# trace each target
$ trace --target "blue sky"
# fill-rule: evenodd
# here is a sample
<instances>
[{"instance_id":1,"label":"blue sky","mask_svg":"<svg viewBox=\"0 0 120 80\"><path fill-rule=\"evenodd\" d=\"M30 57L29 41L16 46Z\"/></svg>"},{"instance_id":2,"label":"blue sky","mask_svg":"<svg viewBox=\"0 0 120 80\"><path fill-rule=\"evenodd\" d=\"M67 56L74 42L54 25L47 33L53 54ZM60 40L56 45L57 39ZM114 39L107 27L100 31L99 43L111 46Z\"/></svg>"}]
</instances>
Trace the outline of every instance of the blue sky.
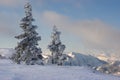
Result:
<instances>
[{"instance_id":1,"label":"blue sky","mask_svg":"<svg viewBox=\"0 0 120 80\"><path fill-rule=\"evenodd\" d=\"M120 50L120 36L119 38L120 32L120 4L120 0L34 0L30 0L30 2L33 8L33 16L36 20L33 24L37 25L38 27L37 32L38 30L39 35L41 35L42 39L39 43L39 46L42 48L43 52L50 52L47 48L47 46L50 42L50 36L52 29L53 25L55 24L62 33L61 36L61 40L66 46L66 52L69 52L74 51L72 52L90 53L97 54L106 53L114 55L119 54ZM27 0L1 0L0 3L0 48L14 48L19 40L14 39L16 38L13 37L22 33L22 29L19 27L20 21L25 15L24 10L24 6Z\"/></svg>"}]
</instances>

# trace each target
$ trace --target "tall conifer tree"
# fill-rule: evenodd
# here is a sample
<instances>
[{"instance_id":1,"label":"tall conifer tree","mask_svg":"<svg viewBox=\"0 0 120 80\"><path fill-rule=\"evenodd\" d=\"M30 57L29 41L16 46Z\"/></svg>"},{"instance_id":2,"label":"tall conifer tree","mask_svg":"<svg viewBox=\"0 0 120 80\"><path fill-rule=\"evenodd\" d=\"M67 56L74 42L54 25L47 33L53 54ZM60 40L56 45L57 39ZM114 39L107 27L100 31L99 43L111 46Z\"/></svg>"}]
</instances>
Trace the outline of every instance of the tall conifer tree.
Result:
<instances>
[{"instance_id":1,"label":"tall conifer tree","mask_svg":"<svg viewBox=\"0 0 120 80\"><path fill-rule=\"evenodd\" d=\"M15 48L16 52L16 54L13 54L12 58L14 62L15 61L17 64L24 63L28 65L41 64L42 64L42 58L43 58L41 54L42 53L41 48L38 48L38 41L42 39L41 38L36 31L37 26L33 25L32 24L32 23L34 20L32 16L32 7L28 1L27 5L26 3L24 7L25 9L25 14L26 14L24 18L22 18L20 26L23 30L23 34L16 36L14 37L21 40L22 41L18 42L18 46Z\"/></svg>"},{"instance_id":2,"label":"tall conifer tree","mask_svg":"<svg viewBox=\"0 0 120 80\"><path fill-rule=\"evenodd\" d=\"M63 44L62 43L60 39L60 34L62 33L58 31L55 25L53 28L52 37L51 35L52 40L50 44L51 45L48 45L49 50L51 51L52 57L52 64L55 64L62 65L61 59L63 52L65 49L65 45Z\"/></svg>"}]
</instances>

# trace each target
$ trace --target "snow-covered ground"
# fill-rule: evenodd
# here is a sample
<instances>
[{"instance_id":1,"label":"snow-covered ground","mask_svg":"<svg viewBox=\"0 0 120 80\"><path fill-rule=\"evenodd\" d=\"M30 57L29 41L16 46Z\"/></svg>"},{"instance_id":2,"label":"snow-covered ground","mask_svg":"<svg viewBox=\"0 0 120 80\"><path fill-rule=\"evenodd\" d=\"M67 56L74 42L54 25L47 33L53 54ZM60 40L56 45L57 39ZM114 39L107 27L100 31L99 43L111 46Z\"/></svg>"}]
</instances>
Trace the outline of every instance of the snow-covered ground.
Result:
<instances>
[{"instance_id":1,"label":"snow-covered ground","mask_svg":"<svg viewBox=\"0 0 120 80\"><path fill-rule=\"evenodd\" d=\"M54 65L55 66L50 65L52 66L48 66L32 65L19 65L12 63L10 60L2 59L0 61L0 80L120 80L120 77L109 75L101 73L95 72L90 69L86 67L72 66L56 66Z\"/></svg>"},{"instance_id":2,"label":"snow-covered ground","mask_svg":"<svg viewBox=\"0 0 120 80\"><path fill-rule=\"evenodd\" d=\"M68 61L71 61L71 65L73 66L64 66L48 65L43 65L45 66L37 65L20 65L14 64L11 60L7 59L15 52L13 49L9 49L5 48L6 49L0 49L0 55L6 58L4 59L0 59L0 80L120 80L120 77L115 76L102 73L94 71L90 68L86 67L80 67L82 66L91 65L95 66L100 65L104 62L94 57L89 55L85 55L78 53L69 53L68 56L71 57L71 60L68 59Z\"/></svg>"}]
</instances>

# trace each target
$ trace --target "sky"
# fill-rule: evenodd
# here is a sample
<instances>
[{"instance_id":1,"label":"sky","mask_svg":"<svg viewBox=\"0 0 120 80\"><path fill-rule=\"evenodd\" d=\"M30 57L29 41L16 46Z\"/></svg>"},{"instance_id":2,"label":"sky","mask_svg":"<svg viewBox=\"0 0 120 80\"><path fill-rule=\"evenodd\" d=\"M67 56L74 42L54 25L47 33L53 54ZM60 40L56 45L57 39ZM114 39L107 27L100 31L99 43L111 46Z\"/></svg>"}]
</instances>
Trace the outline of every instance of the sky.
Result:
<instances>
[{"instance_id":1,"label":"sky","mask_svg":"<svg viewBox=\"0 0 120 80\"><path fill-rule=\"evenodd\" d=\"M108 55L115 55L120 56L120 8L120 0L29 0L29 1L32 6L33 16L35 20L36 21L32 23L38 26L38 27L37 31L42 38L42 39L39 43L39 47L41 47L44 54L45 53L50 51L47 49L47 45L51 42L51 34L53 26L56 25L59 31L61 31L61 39L62 43L66 45L66 49L65 52L74 52L98 55L99 54L105 53ZM15 47L20 40L15 39L14 36L21 34L23 32L21 28L19 27L20 21L25 15L24 10L24 6L28 0L0 0L0 48L15 48Z\"/></svg>"}]
</instances>

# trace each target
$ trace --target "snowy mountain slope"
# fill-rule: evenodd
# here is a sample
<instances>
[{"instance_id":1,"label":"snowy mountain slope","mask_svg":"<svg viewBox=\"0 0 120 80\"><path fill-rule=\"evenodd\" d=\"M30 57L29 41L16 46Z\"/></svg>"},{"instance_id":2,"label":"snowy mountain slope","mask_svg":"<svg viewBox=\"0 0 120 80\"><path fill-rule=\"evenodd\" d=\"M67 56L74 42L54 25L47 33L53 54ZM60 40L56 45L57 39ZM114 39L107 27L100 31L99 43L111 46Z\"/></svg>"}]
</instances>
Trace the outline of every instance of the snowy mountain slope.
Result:
<instances>
[{"instance_id":1,"label":"snowy mountain slope","mask_svg":"<svg viewBox=\"0 0 120 80\"><path fill-rule=\"evenodd\" d=\"M111 63L103 65L102 65L96 68L96 70L104 73L117 75L120 76L120 61L116 61Z\"/></svg>"},{"instance_id":2,"label":"snowy mountain slope","mask_svg":"<svg viewBox=\"0 0 120 80\"><path fill-rule=\"evenodd\" d=\"M90 55L86 55L78 53L71 52L73 53L66 54L70 57L66 62L66 64L74 66L87 66L94 67L99 66L105 64L106 64L106 62L98 59L99 58L94 57Z\"/></svg>"},{"instance_id":3,"label":"snowy mountain slope","mask_svg":"<svg viewBox=\"0 0 120 80\"><path fill-rule=\"evenodd\" d=\"M10 48L1 48L0 51L0 55L4 57L8 58L14 53L15 53L14 49Z\"/></svg>"},{"instance_id":4,"label":"snowy mountain slope","mask_svg":"<svg viewBox=\"0 0 120 80\"><path fill-rule=\"evenodd\" d=\"M72 66L73 67L69 66L48 66L32 65L31 66L25 65L21 65L13 64L11 61L7 60L3 60L5 59L1 60L0 61L0 80L120 80L120 77L112 76L113 75L108 75L100 73L96 73L92 71L88 68L84 67Z\"/></svg>"},{"instance_id":5,"label":"snowy mountain slope","mask_svg":"<svg viewBox=\"0 0 120 80\"><path fill-rule=\"evenodd\" d=\"M116 61L120 61L120 60L119 56L115 55L116 54L111 55L103 54L98 54L100 55L96 55L96 56L98 59L106 61L111 63L112 62Z\"/></svg>"},{"instance_id":6,"label":"snowy mountain slope","mask_svg":"<svg viewBox=\"0 0 120 80\"><path fill-rule=\"evenodd\" d=\"M97 59L97 58L90 55L86 55L78 53L70 52L72 53L67 53L65 54L69 57L64 64L66 65L77 66L88 66L93 67L101 65L105 63L104 61ZM14 49L4 48L5 49L0 49L0 54L5 57L7 58L11 57L12 54L16 52L15 51Z\"/></svg>"}]
</instances>

